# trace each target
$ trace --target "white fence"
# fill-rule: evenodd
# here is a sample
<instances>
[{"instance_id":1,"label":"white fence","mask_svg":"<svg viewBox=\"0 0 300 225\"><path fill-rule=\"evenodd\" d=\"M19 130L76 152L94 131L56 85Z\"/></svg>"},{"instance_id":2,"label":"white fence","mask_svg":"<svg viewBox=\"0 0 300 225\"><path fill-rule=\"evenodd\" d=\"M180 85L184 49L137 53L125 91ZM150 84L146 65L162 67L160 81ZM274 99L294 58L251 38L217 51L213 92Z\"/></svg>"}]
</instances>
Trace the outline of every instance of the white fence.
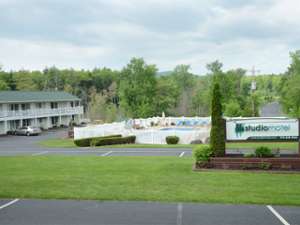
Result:
<instances>
[{"instance_id":1,"label":"white fence","mask_svg":"<svg viewBox=\"0 0 300 225\"><path fill-rule=\"evenodd\" d=\"M167 136L178 136L180 139L179 143L184 144L188 144L193 141L197 141L201 140L203 143L208 141L210 130L210 117L192 117L188 118L184 117L169 117L165 118L161 117L153 117L155 118L142 119L138 119L126 121L118 123L105 124L101 125L93 125L86 127L74 127L74 139L80 139L85 138L105 136L109 135L120 134L123 136L134 135L136 136L136 143L147 144L166 144L165 140Z\"/></svg>"}]
</instances>

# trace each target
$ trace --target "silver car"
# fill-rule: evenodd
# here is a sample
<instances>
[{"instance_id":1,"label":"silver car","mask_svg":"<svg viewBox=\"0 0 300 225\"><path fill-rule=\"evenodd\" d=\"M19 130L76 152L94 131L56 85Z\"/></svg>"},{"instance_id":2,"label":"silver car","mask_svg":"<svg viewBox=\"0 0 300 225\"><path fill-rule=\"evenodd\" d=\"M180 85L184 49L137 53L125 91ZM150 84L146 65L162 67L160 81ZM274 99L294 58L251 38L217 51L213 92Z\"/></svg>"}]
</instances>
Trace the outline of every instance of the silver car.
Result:
<instances>
[{"instance_id":1,"label":"silver car","mask_svg":"<svg viewBox=\"0 0 300 225\"><path fill-rule=\"evenodd\" d=\"M15 132L16 135L24 135L28 136L35 135L39 135L41 133L41 129L37 127L29 126L23 126L25 127L18 128Z\"/></svg>"}]
</instances>

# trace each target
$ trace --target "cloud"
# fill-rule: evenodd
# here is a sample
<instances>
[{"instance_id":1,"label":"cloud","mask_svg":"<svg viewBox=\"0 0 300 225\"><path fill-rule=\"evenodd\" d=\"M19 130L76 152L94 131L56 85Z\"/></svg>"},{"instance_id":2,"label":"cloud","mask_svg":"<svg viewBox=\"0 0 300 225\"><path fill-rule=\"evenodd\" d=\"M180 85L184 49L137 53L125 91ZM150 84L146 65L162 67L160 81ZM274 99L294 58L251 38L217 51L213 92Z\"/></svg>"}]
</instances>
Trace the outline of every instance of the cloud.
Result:
<instances>
[{"instance_id":1,"label":"cloud","mask_svg":"<svg viewBox=\"0 0 300 225\"><path fill-rule=\"evenodd\" d=\"M238 67L251 68L253 64L265 73L276 73L285 71L289 61L289 51L297 50L300 37L300 32L298 28L300 21L300 9L296 0L216 0L208 1L186 0L112 0L108 1L102 0L46 0L42 1L34 0L0 0L0 61L6 70L23 68L30 69L41 69L46 66L56 65L63 68L68 67L89 69L101 66L106 66L119 69L126 65L131 57L144 57L148 62L157 64L160 70L169 70L181 63L190 64L194 73L206 73L205 65L217 58L223 62L225 69L229 69Z\"/></svg>"}]
</instances>

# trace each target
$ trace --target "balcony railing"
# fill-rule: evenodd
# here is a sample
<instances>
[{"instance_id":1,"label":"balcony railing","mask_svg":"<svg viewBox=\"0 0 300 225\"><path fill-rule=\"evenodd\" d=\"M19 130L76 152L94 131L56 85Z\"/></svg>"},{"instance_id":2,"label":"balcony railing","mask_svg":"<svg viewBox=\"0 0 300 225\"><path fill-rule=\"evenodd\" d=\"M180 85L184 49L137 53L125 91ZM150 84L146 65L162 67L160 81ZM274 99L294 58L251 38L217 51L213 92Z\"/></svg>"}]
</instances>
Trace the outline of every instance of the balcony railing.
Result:
<instances>
[{"instance_id":1,"label":"balcony railing","mask_svg":"<svg viewBox=\"0 0 300 225\"><path fill-rule=\"evenodd\" d=\"M83 108L82 106L78 106L76 107L57 108L53 109L31 109L27 110L11 111L4 111L0 112L0 120L12 120L17 119L36 118L42 117L57 116L72 115L79 114L83 114Z\"/></svg>"}]
</instances>

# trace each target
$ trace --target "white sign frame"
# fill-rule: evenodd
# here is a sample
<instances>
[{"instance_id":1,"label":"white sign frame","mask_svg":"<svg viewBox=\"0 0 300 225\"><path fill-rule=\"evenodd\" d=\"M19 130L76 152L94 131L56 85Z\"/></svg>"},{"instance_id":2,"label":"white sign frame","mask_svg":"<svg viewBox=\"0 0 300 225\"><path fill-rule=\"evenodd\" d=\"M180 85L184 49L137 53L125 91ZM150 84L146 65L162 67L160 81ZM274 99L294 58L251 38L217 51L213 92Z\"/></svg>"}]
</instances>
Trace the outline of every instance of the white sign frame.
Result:
<instances>
[{"instance_id":1,"label":"white sign frame","mask_svg":"<svg viewBox=\"0 0 300 225\"><path fill-rule=\"evenodd\" d=\"M298 119L276 118L248 118L244 119L240 118L234 118L226 120L226 141L257 141L261 140L276 141L284 141L282 140L291 141L299 141L299 123Z\"/></svg>"}]
</instances>

